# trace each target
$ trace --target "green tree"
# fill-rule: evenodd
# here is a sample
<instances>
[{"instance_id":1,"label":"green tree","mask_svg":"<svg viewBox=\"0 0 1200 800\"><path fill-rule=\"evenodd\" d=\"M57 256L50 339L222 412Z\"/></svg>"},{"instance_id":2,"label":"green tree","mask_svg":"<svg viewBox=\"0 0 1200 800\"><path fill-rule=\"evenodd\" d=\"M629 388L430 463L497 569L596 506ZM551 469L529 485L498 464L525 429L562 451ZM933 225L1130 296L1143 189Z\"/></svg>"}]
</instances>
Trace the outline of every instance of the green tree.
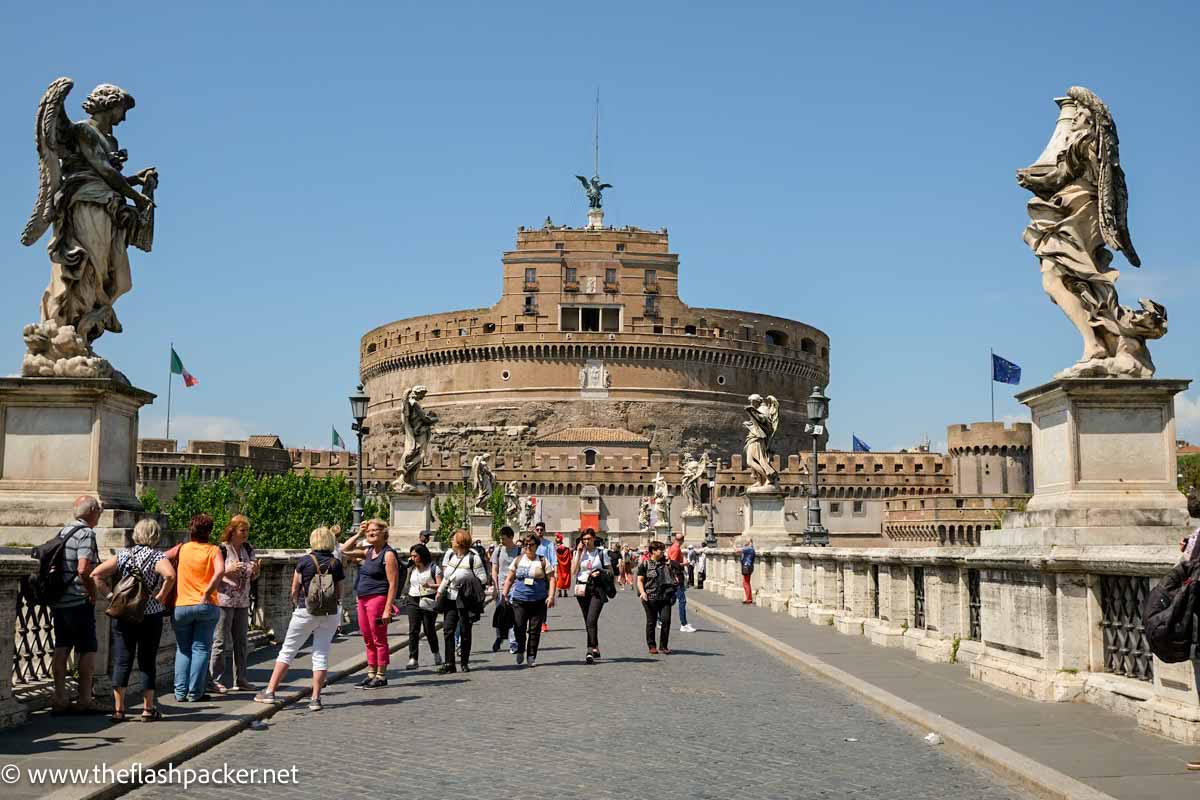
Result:
<instances>
[{"instance_id":1,"label":"green tree","mask_svg":"<svg viewBox=\"0 0 1200 800\"><path fill-rule=\"evenodd\" d=\"M142 504L146 513L150 515L160 514L162 510L160 500L157 493L153 487L146 487L143 492L139 497L139 500Z\"/></svg>"},{"instance_id":2,"label":"green tree","mask_svg":"<svg viewBox=\"0 0 1200 800\"><path fill-rule=\"evenodd\" d=\"M505 514L505 496L503 484L497 483L494 488L489 500L488 506L492 513L492 519L491 532L493 541L499 542L499 529L508 523Z\"/></svg>"},{"instance_id":3,"label":"green tree","mask_svg":"<svg viewBox=\"0 0 1200 800\"><path fill-rule=\"evenodd\" d=\"M1200 454L1189 454L1178 457L1179 487L1185 494L1191 487L1200 487Z\"/></svg>"},{"instance_id":4,"label":"green tree","mask_svg":"<svg viewBox=\"0 0 1200 800\"><path fill-rule=\"evenodd\" d=\"M464 488L460 485L455 485L451 487L449 496L441 500L434 498L432 505L437 527L433 534L443 546L448 546L452 533L461 528L470 528L467 516L464 512Z\"/></svg>"}]
</instances>

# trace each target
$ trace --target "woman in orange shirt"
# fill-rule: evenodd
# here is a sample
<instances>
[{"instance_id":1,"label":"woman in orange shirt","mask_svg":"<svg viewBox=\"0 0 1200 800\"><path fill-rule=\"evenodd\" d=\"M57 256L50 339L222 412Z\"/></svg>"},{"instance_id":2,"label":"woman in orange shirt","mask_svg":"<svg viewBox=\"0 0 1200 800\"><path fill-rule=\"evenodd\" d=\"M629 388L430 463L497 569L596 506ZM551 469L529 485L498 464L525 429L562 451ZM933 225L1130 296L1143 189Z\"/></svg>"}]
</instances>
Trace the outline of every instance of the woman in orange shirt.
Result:
<instances>
[{"instance_id":1,"label":"woman in orange shirt","mask_svg":"<svg viewBox=\"0 0 1200 800\"><path fill-rule=\"evenodd\" d=\"M176 651L174 687L176 700L190 702L207 699L206 689L209 677L209 662L213 637L219 618L216 589L224 574L224 561L219 547L209 543L214 521L207 513L192 517L189 527L190 540L178 547L177 596L173 619L177 647Z\"/></svg>"}]
</instances>

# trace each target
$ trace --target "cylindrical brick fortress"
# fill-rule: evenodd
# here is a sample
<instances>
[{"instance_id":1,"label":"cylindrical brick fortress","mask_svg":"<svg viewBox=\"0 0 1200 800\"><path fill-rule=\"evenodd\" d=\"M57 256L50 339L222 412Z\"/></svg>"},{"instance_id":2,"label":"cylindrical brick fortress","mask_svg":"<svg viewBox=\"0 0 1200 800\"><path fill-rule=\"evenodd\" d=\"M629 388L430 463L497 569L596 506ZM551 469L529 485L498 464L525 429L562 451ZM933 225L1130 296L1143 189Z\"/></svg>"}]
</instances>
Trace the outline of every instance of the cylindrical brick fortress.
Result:
<instances>
[{"instance_id":1,"label":"cylindrical brick fortress","mask_svg":"<svg viewBox=\"0 0 1200 800\"><path fill-rule=\"evenodd\" d=\"M622 428L649 438L652 453L710 450L725 457L742 450L746 399L749 394L775 395L781 403L781 427L773 448L782 455L805 451L812 443L804 431L804 402L813 387L828 384L829 338L820 330L796 321L750 312L685 306L678 298L678 256L669 252L666 231L547 227L518 233L517 249L503 254L504 288L500 302L492 308L438 313L386 323L362 336L360 355L361 375L370 398L368 452L378 458L403 450L398 409L403 390L420 383L429 389L423 407L439 415L433 448L463 452L515 452L528 449L537 437L565 428Z\"/></svg>"}]
</instances>

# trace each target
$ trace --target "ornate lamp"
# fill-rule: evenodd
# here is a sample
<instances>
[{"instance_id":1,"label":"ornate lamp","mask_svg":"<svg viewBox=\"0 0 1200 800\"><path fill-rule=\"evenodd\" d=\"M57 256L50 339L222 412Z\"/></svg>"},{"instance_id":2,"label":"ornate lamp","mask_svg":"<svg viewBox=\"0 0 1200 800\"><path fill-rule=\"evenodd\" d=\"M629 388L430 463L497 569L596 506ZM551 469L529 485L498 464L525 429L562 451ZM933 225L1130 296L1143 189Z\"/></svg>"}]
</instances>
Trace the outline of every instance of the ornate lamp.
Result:
<instances>
[{"instance_id":1,"label":"ornate lamp","mask_svg":"<svg viewBox=\"0 0 1200 800\"><path fill-rule=\"evenodd\" d=\"M715 461L709 461L706 467L706 475L709 487L708 506L704 544L709 547L715 547L717 543L715 532L716 488L717 465Z\"/></svg>"},{"instance_id":2,"label":"ornate lamp","mask_svg":"<svg viewBox=\"0 0 1200 800\"><path fill-rule=\"evenodd\" d=\"M827 546L829 542L828 530L821 524L821 510L818 498L819 467L818 444L820 436L825 434L824 422L828 418L829 398L823 394L822 387L816 386L806 402L806 409L809 422L804 431L811 434L813 451L812 464L812 477L810 495L807 507L807 524L803 534L802 544L806 546Z\"/></svg>"},{"instance_id":3,"label":"ornate lamp","mask_svg":"<svg viewBox=\"0 0 1200 800\"><path fill-rule=\"evenodd\" d=\"M363 438L369 432L369 428L363 424L367 416L370 398L363 390L363 385L359 384L356 390L349 398L352 416L355 420L351 427L357 433L357 467L356 490L352 513L352 528L356 533L363 519L364 504L363 459Z\"/></svg>"}]
</instances>

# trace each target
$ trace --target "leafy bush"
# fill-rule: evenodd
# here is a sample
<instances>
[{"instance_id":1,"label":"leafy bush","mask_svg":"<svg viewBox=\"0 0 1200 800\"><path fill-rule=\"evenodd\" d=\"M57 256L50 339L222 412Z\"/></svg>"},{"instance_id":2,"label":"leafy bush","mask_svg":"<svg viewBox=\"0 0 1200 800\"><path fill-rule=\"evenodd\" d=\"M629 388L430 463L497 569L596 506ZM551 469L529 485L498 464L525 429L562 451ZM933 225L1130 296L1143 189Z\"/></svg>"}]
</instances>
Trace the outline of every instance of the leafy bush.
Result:
<instances>
[{"instance_id":1,"label":"leafy bush","mask_svg":"<svg viewBox=\"0 0 1200 800\"><path fill-rule=\"evenodd\" d=\"M149 515L155 515L162 512L161 503L156 491L153 487L146 487L143 492L138 498L144 507L145 512Z\"/></svg>"}]
</instances>

